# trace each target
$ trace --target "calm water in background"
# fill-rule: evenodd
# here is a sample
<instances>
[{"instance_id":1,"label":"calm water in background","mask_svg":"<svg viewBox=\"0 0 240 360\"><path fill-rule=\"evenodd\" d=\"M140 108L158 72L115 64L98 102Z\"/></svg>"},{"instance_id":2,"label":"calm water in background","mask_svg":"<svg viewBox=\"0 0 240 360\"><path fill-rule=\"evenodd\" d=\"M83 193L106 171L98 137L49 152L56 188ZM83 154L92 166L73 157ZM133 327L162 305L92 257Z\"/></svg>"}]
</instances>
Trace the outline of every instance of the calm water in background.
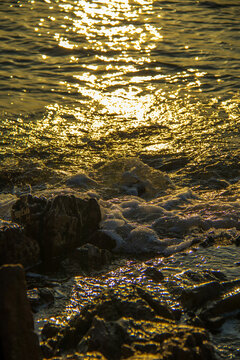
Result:
<instances>
[{"instance_id":1,"label":"calm water in background","mask_svg":"<svg viewBox=\"0 0 240 360\"><path fill-rule=\"evenodd\" d=\"M18 163L20 158L41 163L51 167L68 169L74 166L90 166L94 163L114 157L125 155L159 155L169 153L180 153L199 161L232 152L234 157L239 146L240 23L240 5L238 0L194 1L143 1L112 0L106 1L62 0L2 1L0 5L0 101L1 119L0 123L2 164Z\"/></svg>"}]
</instances>

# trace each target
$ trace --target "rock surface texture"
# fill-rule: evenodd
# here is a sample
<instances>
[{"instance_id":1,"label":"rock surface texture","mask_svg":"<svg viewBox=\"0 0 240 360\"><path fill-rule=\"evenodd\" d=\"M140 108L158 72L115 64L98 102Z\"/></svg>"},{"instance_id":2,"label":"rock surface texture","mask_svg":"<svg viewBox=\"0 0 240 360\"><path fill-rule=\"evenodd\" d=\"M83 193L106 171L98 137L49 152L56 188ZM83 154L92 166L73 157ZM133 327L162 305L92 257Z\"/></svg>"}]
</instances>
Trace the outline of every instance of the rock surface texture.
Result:
<instances>
[{"instance_id":1,"label":"rock surface texture","mask_svg":"<svg viewBox=\"0 0 240 360\"><path fill-rule=\"evenodd\" d=\"M23 227L24 239L28 238L37 243L40 249L40 259L46 263L50 262L52 258L68 253L75 248L87 242L88 238L98 229L101 218L101 210L97 201L92 198L80 198L73 195L59 195L50 199L29 195L24 195L12 206L12 220ZM18 261L22 263L21 259ZM26 265L24 261L23 265Z\"/></svg>"},{"instance_id":2,"label":"rock surface texture","mask_svg":"<svg viewBox=\"0 0 240 360\"><path fill-rule=\"evenodd\" d=\"M46 357L55 359L55 356L60 356L67 351L70 359L75 359L74 354L78 353L81 359L88 354L101 353L103 357L110 360L129 359L198 360L215 360L214 349L210 342L207 331L202 328L178 323L179 312L173 311L166 303L156 299L145 289L131 285L123 289L112 289L105 292L92 304L83 308L82 312L71 320L67 326L58 330L52 325L53 330L51 334L51 327L48 323L43 330L46 340L41 344ZM97 355L93 355L92 359L98 359ZM50 336L46 339L46 332Z\"/></svg>"},{"instance_id":3,"label":"rock surface texture","mask_svg":"<svg viewBox=\"0 0 240 360\"><path fill-rule=\"evenodd\" d=\"M24 272L23 268L19 265L5 265L0 268L0 319L1 317L0 326L0 360L40 360L40 351L37 336L34 332L34 324L31 309L26 294L26 286Z\"/></svg>"},{"instance_id":4,"label":"rock surface texture","mask_svg":"<svg viewBox=\"0 0 240 360\"><path fill-rule=\"evenodd\" d=\"M34 239L28 236L24 233L24 229L20 226L16 224L10 223L6 223L0 227L0 265L7 264L7 263L14 264L20 263L24 266L29 266L34 264L38 262L40 258L40 248L38 242Z\"/></svg>"}]
</instances>

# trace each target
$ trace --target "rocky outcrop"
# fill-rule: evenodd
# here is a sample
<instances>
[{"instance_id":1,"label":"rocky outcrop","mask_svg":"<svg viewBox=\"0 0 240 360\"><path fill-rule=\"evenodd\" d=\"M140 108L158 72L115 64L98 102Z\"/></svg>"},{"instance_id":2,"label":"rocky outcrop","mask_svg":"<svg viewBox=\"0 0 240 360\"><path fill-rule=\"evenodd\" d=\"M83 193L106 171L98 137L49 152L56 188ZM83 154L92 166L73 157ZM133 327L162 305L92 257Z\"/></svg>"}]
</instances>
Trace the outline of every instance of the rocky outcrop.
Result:
<instances>
[{"instance_id":1,"label":"rocky outcrop","mask_svg":"<svg viewBox=\"0 0 240 360\"><path fill-rule=\"evenodd\" d=\"M78 353L80 357L89 354L101 353L107 360L132 359L154 359L171 360L175 359L184 360L186 359L211 360L215 359L214 349L209 340L207 332L203 329L188 325L180 325L178 322L179 318L169 306L169 305L152 296L144 287L130 285L120 289L116 288L107 291L97 298L95 302L82 309L81 314L72 319L66 327L57 331L53 324L51 326L46 324L43 330L43 334L54 334L53 337L47 336L47 340L42 345L42 349L48 349L48 358L59 356L64 352L71 353ZM92 359L97 359L93 355Z\"/></svg>"},{"instance_id":2,"label":"rocky outcrop","mask_svg":"<svg viewBox=\"0 0 240 360\"><path fill-rule=\"evenodd\" d=\"M51 261L55 257L66 254L75 248L87 242L88 238L98 229L101 218L101 210L97 201L93 198L80 198L73 195L61 195L48 199L42 197L38 197L30 195L26 195L21 197L12 207L12 220L21 225L24 229L24 236L37 241L40 248L40 257L42 261L46 263Z\"/></svg>"},{"instance_id":3,"label":"rocky outcrop","mask_svg":"<svg viewBox=\"0 0 240 360\"><path fill-rule=\"evenodd\" d=\"M91 327L78 346L79 351L100 351L107 359L116 360L126 357L126 349L131 359L138 359L142 357L147 358L156 355L160 356L164 360L177 359L182 360L191 359L208 360L216 358L215 357L206 332L202 329L186 326L180 326L169 323L164 323L158 318L151 322L147 321L136 320L129 318L122 318L116 321L107 321L96 316L93 321Z\"/></svg>"},{"instance_id":4,"label":"rocky outcrop","mask_svg":"<svg viewBox=\"0 0 240 360\"><path fill-rule=\"evenodd\" d=\"M26 294L26 286L23 268L19 265L5 265L0 268L0 319L1 317L0 326L0 358L3 360L40 360L40 351L37 336L34 332L34 328L33 319L30 306Z\"/></svg>"},{"instance_id":5,"label":"rocky outcrop","mask_svg":"<svg viewBox=\"0 0 240 360\"><path fill-rule=\"evenodd\" d=\"M26 235L23 228L17 224L9 223L5 222L3 226L0 227L0 265L7 264L7 263L14 264L20 263L24 266L29 266L35 264L39 261L40 257L40 248L38 242L34 239Z\"/></svg>"}]
</instances>

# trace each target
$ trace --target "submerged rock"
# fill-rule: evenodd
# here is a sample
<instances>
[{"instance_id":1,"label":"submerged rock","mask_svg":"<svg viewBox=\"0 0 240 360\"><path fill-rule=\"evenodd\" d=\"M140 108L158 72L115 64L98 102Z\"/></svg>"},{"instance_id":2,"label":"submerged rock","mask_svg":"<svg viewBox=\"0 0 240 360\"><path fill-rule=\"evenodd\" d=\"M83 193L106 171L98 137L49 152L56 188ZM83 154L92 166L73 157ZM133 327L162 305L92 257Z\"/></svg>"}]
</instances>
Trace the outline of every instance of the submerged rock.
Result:
<instances>
[{"instance_id":1,"label":"submerged rock","mask_svg":"<svg viewBox=\"0 0 240 360\"><path fill-rule=\"evenodd\" d=\"M12 207L12 219L23 226L25 234L32 239L37 240L41 251L41 260L46 263L50 261L54 257L65 254L82 244L86 243L89 237L98 229L101 218L101 209L96 199L90 198L80 198L73 195L59 195L48 200L45 198L28 195L20 198Z\"/></svg>"},{"instance_id":2,"label":"submerged rock","mask_svg":"<svg viewBox=\"0 0 240 360\"><path fill-rule=\"evenodd\" d=\"M0 358L3 360L40 360L40 351L37 336L34 332L34 327L32 313L26 294L26 286L23 268L19 265L5 265L0 268L0 315L1 319L0 326Z\"/></svg>"}]
</instances>

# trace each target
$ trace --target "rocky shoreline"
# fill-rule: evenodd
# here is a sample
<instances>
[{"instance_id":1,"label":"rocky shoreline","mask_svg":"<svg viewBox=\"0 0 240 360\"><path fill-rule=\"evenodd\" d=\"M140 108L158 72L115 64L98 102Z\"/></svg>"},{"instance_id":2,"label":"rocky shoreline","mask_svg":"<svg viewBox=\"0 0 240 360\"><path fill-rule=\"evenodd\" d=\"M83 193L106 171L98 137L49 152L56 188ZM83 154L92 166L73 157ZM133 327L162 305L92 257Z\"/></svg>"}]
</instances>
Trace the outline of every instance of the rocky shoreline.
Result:
<instances>
[{"instance_id":1,"label":"rocky shoreline","mask_svg":"<svg viewBox=\"0 0 240 360\"><path fill-rule=\"evenodd\" d=\"M193 245L190 251L169 258L148 254L147 258L121 256L113 252L116 245L113 238L102 232L99 225L102 219L101 208L97 200L89 197L82 198L72 195L60 195L49 198L28 195L21 196L12 207L12 222L5 221L0 228L0 292L6 295L1 298L0 309L2 321L0 336L1 342L0 351L1 359L104 359L161 359L170 360L221 359L221 352L216 347L215 334L220 333L226 322L239 318L240 308L240 278L229 277L224 271L198 266L184 265L184 259L215 246L216 239L210 237L203 242L200 250ZM221 244L237 249L238 239L233 243ZM33 331L33 316L38 334L38 342ZM237 359L238 348L233 355Z\"/></svg>"}]
</instances>

